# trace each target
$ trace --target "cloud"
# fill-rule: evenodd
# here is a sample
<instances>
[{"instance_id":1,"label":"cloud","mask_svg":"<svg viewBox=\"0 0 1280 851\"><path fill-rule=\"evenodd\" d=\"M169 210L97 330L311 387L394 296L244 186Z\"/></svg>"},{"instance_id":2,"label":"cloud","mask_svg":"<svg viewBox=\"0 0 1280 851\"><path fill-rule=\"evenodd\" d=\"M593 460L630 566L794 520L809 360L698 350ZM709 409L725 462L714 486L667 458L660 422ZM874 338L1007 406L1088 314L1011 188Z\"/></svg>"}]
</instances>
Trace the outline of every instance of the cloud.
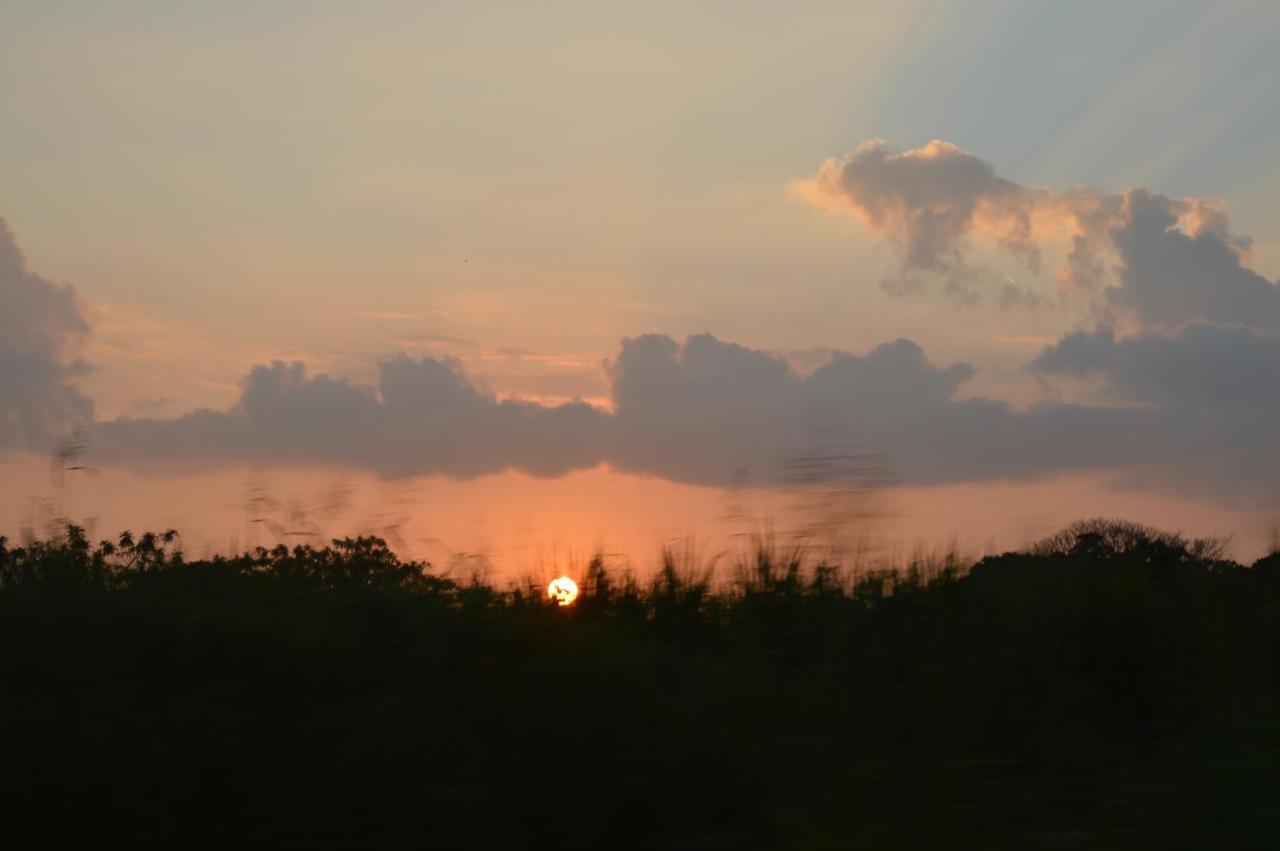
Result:
<instances>
[{"instance_id":1,"label":"cloud","mask_svg":"<svg viewBox=\"0 0 1280 851\"><path fill-rule=\"evenodd\" d=\"M1046 347L1030 366L1034 372L1047 380L1095 383L1124 412L1135 415L1145 436L1141 445L1148 452L1147 469L1136 468L1133 474L1203 494L1232 498L1263 497L1273 506L1280 483L1280 350L1280 335L1239 326L1195 323L1170 333L1148 332L1121 338L1109 327L1073 333Z\"/></svg>"},{"instance_id":2,"label":"cloud","mask_svg":"<svg viewBox=\"0 0 1280 851\"><path fill-rule=\"evenodd\" d=\"M614 411L611 463L623 470L661 475L668 479L725 483L736 470L765 467L770 474L785 446L797 438L803 401L803 384L784 359L701 334L690 337L682 346L667 336L649 335L623 341L620 355L606 366Z\"/></svg>"},{"instance_id":3,"label":"cloud","mask_svg":"<svg viewBox=\"0 0 1280 851\"><path fill-rule=\"evenodd\" d=\"M812 179L797 182L801 195L823 210L850 214L899 250L899 274L885 284L890 293L903 294L927 290L930 281L940 281L944 291L968 303L976 302L984 275L968 261L976 241L1037 271L1046 246L1061 245L1064 260L1055 274L1064 294L1086 298L1098 313L1115 316L1141 327L1172 327L1192 321L1229 322L1280 330L1280 287L1248 268L1250 239L1233 233L1223 203L1212 198L1173 198L1137 188L1114 194L1086 187L1060 192L1041 187L1027 187L999 176L992 165L949 143L936 140L918 149L895 152L882 140L867 142L842 160L827 160ZM1005 285L995 293L1002 307L1035 306L1043 302L1034 291Z\"/></svg>"},{"instance_id":4,"label":"cloud","mask_svg":"<svg viewBox=\"0 0 1280 851\"><path fill-rule=\"evenodd\" d=\"M689 337L682 346L666 336L651 335L623 341L620 355L608 365L614 411L611 463L622 469L688 481L724 484L735 471L749 471L757 482L768 483L781 474L786 465L834 440L848 451L880 455L896 469L905 469L907 454L930 451L924 444L944 439L927 425L919 443L901 444L894 437L905 425L936 422L945 429L945 420L966 406L950 401L959 387L975 373L973 367L962 363L944 367L931 364L920 347L905 338L883 344L862 355L832 350L822 365L803 376L781 358L702 334ZM936 468L918 464L910 474L930 478ZM995 402L1002 415L1008 411Z\"/></svg>"},{"instance_id":5,"label":"cloud","mask_svg":"<svg viewBox=\"0 0 1280 851\"><path fill-rule=\"evenodd\" d=\"M199 410L174 419L120 419L95 425L93 433L94 457L145 466L164 466L181 463L238 461L352 466L390 477L429 473L467 478L514 468L549 477L603 462L606 413L580 402L551 406L496 399L465 376L456 361L426 357L416 361L403 355L379 364L379 380L376 388L325 375L309 376L303 362L279 362L254 368L243 381L239 403L227 411Z\"/></svg>"},{"instance_id":6,"label":"cloud","mask_svg":"<svg viewBox=\"0 0 1280 851\"><path fill-rule=\"evenodd\" d=\"M832 447L873 456L875 465L905 483L918 484L1027 478L1071 471L1145 470L1147 474L1258 491L1276 482L1276 463L1262 460L1280 429L1277 405L1260 410L1258 398L1275 386L1275 340L1247 331L1195 327L1172 339L1119 340L1107 330L1073 335L1045 349L1033 366L1046 380L1103 379L1123 404L1082 405L1045 402L1020 411L1000 400L958 397L975 370L968 364L937 365L914 342L900 338L862 354L834 351L813 371L801 374L780 357L700 334L681 342L652 334L624 340L618 355L605 365L613 411L578 402L554 406L495 399L450 359L397 357L380 365L377 386L308 373L301 363L258 366L245 378L239 403L227 411L199 411L174 419L122 419L97 425L92 436L94 461L149 465L226 461L346 465L390 476L425 474L468 477L513 470L549 477L606 463L619 470L706 485L725 485L744 472L756 485L778 482L791 461ZM1209 350L1225 352L1217 360L1191 370ZM1236 369L1234 382L1219 375Z\"/></svg>"},{"instance_id":7,"label":"cloud","mask_svg":"<svg viewBox=\"0 0 1280 851\"><path fill-rule=\"evenodd\" d=\"M1039 263L1038 249L1031 237L1031 216L1035 203L1032 192L997 175L991 165L948 142L936 140L918 149L894 153L884 140L870 140L841 161L827 159L813 180L800 183L801 190L811 201L827 209L848 211L862 221L873 233L891 239L901 251L904 272L947 272L959 265L965 238L977 227L988 229L1006 250L1022 256L1031 266Z\"/></svg>"},{"instance_id":8,"label":"cloud","mask_svg":"<svg viewBox=\"0 0 1280 851\"><path fill-rule=\"evenodd\" d=\"M1280 288L1244 265L1251 241L1231 234L1225 213L1219 203L1197 199L1174 199L1136 189L1126 194L1120 214L1108 233L1120 260L1119 283L1108 290L1109 299L1150 325L1172 326L1195 320L1249 325L1257 328L1280 329Z\"/></svg>"},{"instance_id":9,"label":"cloud","mask_svg":"<svg viewBox=\"0 0 1280 851\"><path fill-rule=\"evenodd\" d=\"M1280 337L1238 326L1193 324L1171 335L1145 333L1120 339L1110 327L1071 333L1044 349L1030 366L1040 376L1098 381L1111 397L1120 402L1160 404L1170 409L1227 410L1280 413Z\"/></svg>"},{"instance_id":10,"label":"cloud","mask_svg":"<svg viewBox=\"0 0 1280 851\"><path fill-rule=\"evenodd\" d=\"M925 268L961 256L969 233L984 227L1028 263L1048 215L1070 209L1075 233L1062 278L1102 272L1101 282L1076 282L1123 315L1140 317L1139 330L1126 336L1110 324L1072 333L1045 347L1029 366L1044 382L1091 382L1107 397L1102 405L1043 403L1019 410L998 399L960 397L976 370L968 363L935 364L915 342L898 338L860 354L829 350L807 357L802 371L784 358L699 333L681 342L658 334L626 339L591 389L606 388L610 407L500 399L452 358L396 356L379 364L376 383L364 384L280 361L256 367L242 379L238 403L224 410L197 410L175 418L138 417L91 424L92 462L166 468L181 464L264 463L347 466L391 477L429 473L462 478L514 470L547 477L606 464L621 470L691 483L724 485L746 470L754 483L776 482L790 461L833 439L853 451L875 456L899 481L916 484L1025 478L1081 470L1152 476L1195 489L1212 487L1263 494L1280 482L1280 344L1274 285L1247 269L1249 242L1233 234L1221 204L1201 199L1174 199L1135 189L1114 197L1080 190L1060 196L1016 186L955 147L937 143L915 158L891 154L881 146L864 149L857 169L832 171L863 197L867 222L903 240L906 262ZM74 289L32 274L7 227L0 229L0 447L46 449L66 428L92 420L93 408L74 383L88 369L76 354L90 328ZM929 183L938 174L953 182L945 191Z\"/></svg>"},{"instance_id":11,"label":"cloud","mask_svg":"<svg viewBox=\"0 0 1280 851\"><path fill-rule=\"evenodd\" d=\"M77 388L74 382L89 369L76 355L90 328L74 288L54 283L28 270L24 256L6 222L0 218L0 450L7 448L44 449L68 428L92 418L93 405Z\"/></svg>"}]
</instances>

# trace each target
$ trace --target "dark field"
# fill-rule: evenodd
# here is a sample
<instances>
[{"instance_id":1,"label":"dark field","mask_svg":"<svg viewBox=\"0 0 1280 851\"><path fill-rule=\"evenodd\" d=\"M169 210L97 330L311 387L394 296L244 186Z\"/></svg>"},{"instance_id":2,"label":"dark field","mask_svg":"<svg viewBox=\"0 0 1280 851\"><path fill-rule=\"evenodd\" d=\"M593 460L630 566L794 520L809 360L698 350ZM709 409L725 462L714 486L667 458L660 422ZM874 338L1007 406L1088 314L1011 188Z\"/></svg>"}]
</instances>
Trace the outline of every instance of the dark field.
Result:
<instances>
[{"instance_id":1,"label":"dark field","mask_svg":"<svg viewBox=\"0 0 1280 851\"><path fill-rule=\"evenodd\" d=\"M1266 848L1280 840L1280 554L1246 566L1219 559L1216 547L1120 524L1084 524L1028 553L911 567L894 574L845 573L769 548L715 575L670 561L650 580L607 573L597 562L580 580L584 592L572 608L550 606L540 586L497 588L442 579L422 564L401 562L376 538L188 563L165 539L148 536L93 548L76 530L60 542L0 547L0 759L4 775L2 827L10 849L239 845L300 847L889 848Z\"/></svg>"}]
</instances>

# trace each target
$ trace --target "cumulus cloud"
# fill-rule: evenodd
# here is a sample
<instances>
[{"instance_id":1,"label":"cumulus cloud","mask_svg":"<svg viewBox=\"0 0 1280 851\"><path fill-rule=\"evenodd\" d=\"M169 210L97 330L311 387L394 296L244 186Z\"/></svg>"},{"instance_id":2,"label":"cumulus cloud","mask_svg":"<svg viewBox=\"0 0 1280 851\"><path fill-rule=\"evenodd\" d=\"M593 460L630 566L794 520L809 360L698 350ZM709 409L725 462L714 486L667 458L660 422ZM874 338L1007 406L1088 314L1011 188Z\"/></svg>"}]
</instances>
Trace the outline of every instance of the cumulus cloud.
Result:
<instances>
[{"instance_id":1,"label":"cumulus cloud","mask_svg":"<svg viewBox=\"0 0 1280 851\"><path fill-rule=\"evenodd\" d=\"M949 143L936 140L919 149L896 152L879 140L868 142L842 160L826 160L814 178L797 183L802 194L821 209L852 214L872 232L897 247L901 264L898 275L886 284L892 293L924 290L927 280L940 279L944 291L975 301L980 275L968 260L974 242L983 242L1038 272L1044 248L1060 244L1064 260L1055 274L1065 294L1086 297L1097 310L1145 327L1172 327L1192 321L1233 322L1260 328L1280 329L1280 287L1248 268L1250 239L1233 233L1223 203L1212 198L1173 198L1136 188L1113 194L1086 187L1062 192L1023 185L999 176L992 165ZM1012 290L1001 286L996 297L1001 306L1036 305L1042 301L1030 290Z\"/></svg>"},{"instance_id":2,"label":"cumulus cloud","mask_svg":"<svg viewBox=\"0 0 1280 851\"><path fill-rule=\"evenodd\" d=\"M748 470L758 483L773 480L790 460L816 450L833 432L848 451L875 455L895 478L914 484L1023 477L1125 462L1144 455L1137 415L1123 411L1051 405L1020 413L998 399L956 399L957 390L976 372L970 364L935 365L917 343L899 338L860 355L834 350L823 365L803 376L791 370L783 359L703 335L692 336L681 346L669 338L655 335L624 341L621 354L610 365L615 410L612 464L623 469L694 482L725 483L734 470Z\"/></svg>"},{"instance_id":3,"label":"cumulus cloud","mask_svg":"<svg viewBox=\"0 0 1280 851\"><path fill-rule=\"evenodd\" d=\"M781 447L797 438L803 386L784 359L701 334L691 337L681 346L667 336L649 335L623 341L620 355L607 365L614 413L611 461L619 468L682 480L725 482L734 470L776 465Z\"/></svg>"},{"instance_id":4,"label":"cumulus cloud","mask_svg":"<svg viewBox=\"0 0 1280 851\"><path fill-rule=\"evenodd\" d=\"M435 473L465 478L514 468L549 477L603 462L606 413L580 402L550 407L514 400L498 400L467 378L456 361L426 357L419 360L401 356L380 364L378 386L367 386L324 375L308 375L304 364L276 362L254 368L243 381L240 402L228 411L199 410L174 419L121 419L96 425L93 435L95 455L105 460L160 465L198 461L242 461L355 466L389 476Z\"/></svg>"},{"instance_id":5,"label":"cumulus cloud","mask_svg":"<svg viewBox=\"0 0 1280 851\"><path fill-rule=\"evenodd\" d=\"M1041 376L1098 381L1113 399L1123 402L1155 403L1171 408L1190 408L1201 410L1265 412L1280 413L1280 337L1238 326L1193 324L1172 335L1145 333L1120 339L1111 327L1071 333L1044 349L1030 367Z\"/></svg>"},{"instance_id":6,"label":"cumulus cloud","mask_svg":"<svg viewBox=\"0 0 1280 851\"><path fill-rule=\"evenodd\" d=\"M1219 203L1197 199L1174 199L1140 190L1132 190L1125 196L1121 213L1108 232L1120 260L1119 282L1106 292L1111 301L1151 325L1172 326L1195 320L1243 324L1259 328L1280 329L1280 288L1244 265L1251 244L1248 239L1232 235L1225 213Z\"/></svg>"},{"instance_id":7,"label":"cumulus cloud","mask_svg":"<svg viewBox=\"0 0 1280 851\"><path fill-rule=\"evenodd\" d=\"M1039 263L1039 252L1031 234L1034 193L1011 181L998 177L990 164L947 142L936 139L922 148L895 153L884 140L870 140L841 161L826 160L813 180L801 183L802 190L814 202L828 209L847 211L861 220L872 232L890 239L901 249L904 272L943 272L953 270L960 262L964 239L977 228L987 229L1007 251L1022 256L1032 267Z\"/></svg>"},{"instance_id":8,"label":"cumulus cloud","mask_svg":"<svg viewBox=\"0 0 1280 851\"><path fill-rule=\"evenodd\" d=\"M1224 497L1262 496L1273 503L1280 475L1280 336L1240 326L1194 323L1170 333L1148 332L1121 338L1110 327L1072 333L1044 349L1030 367L1047 380L1095 382L1123 411L1136 414L1146 437L1142 446L1156 448L1141 475Z\"/></svg>"},{"instance_id":9,"label":"cumulus cloud","mask_svg":"<svg viewBox=\"0 0 1280 851\"><path fill-rule=\"evenodd\" d=\"M88 368L76 355L90 329L75 291L70 285L60 285L30 271L13 234L4 219L0 218L0 448L45 448L68 428L92 418L92 403L77 389L75 382Z\"/></svg>"},{"instance_id":10,"label":"cumulus cloud","mask_svg":"<svg viewBox=\"0 0 1280 851\"><path fill-rule=\"evenodd\" d=\"M1047 377L1106 378L1118 394L1142 404L1077 405L1048 402L1020 411L1000 400L959 397L975 369L967 364L937 365L912 341L899 339L861 354L830 352L820 367L802 375L782 358L701 334L682 342L654 334L624 340L617 356L606 364L612 411L578 402L554 406L494 398L449 359L397 357L380 365L378 384L367 386L328 376L308 374L302 363L256 367L244 380L240 402L227 411L199 411L174 419L123 419L96 425L92 453L98 460L167 466L192 460L354 465L387 476L433 473L462 478L514 469L549 477L606 463L617 469L691 483L725 485L743 472L758 485L780 480L788 461L813 450L818 432L833 433L850 450L874 456L899 481L915 484L1024 478L1069 471L1137 468L1199 476L1207 469L1235 485L1272 483L1278 471L1252 457L1275 442L1276 408L1260 417L1249 388L1275 361L1275 347L1262 337L1240 329L1236 345L1256 362L1231 391L1214 384L1211 367L1195 381L1151 339L1150 350L1102 331L1066 339L1042 353L1034 368ZM1227 343L1195 336L1210 331L1190 330L1175 344L1188 347L1187 360L1196 361L1198 349ZM1194 410L1192 401L1213 393L1217 404L1208 412Z\"/></svg>"}]
</instances>

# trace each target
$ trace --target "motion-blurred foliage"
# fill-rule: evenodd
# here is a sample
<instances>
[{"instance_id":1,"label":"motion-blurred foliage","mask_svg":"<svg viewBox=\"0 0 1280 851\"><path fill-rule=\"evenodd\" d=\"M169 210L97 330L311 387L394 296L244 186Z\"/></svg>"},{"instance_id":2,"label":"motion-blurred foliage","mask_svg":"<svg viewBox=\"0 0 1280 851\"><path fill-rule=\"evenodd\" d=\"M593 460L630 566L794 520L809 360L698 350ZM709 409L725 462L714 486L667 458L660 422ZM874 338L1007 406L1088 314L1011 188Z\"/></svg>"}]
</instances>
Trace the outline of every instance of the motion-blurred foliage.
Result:
<instances>
[{"instance_id":1,"label":"motion-blurred foliage","mask_svg":"<svg viewBox=\"0 0 1280 851\"><path fill-rule=\"evenodd\" d=\"M952 558L877 573L825 565L766 544L719 574L669 554L649 581L590 563L577 604L561 610L532 582L502 588L447 578L367 537L187 562L174 533L122 537L93 546L75 526L59 539L13 548L0 539L0 757L4 830L20 847L169 846L245 841L283 847L364 847L403 839L423 846L524 847L549 840L563 846L740 848L1265 847L1280 832L1280 553L1246 567L1223 559L1222 547L1113 521L1087 521L1030 549L966 564Z\"/></svg>"}]
</instances>

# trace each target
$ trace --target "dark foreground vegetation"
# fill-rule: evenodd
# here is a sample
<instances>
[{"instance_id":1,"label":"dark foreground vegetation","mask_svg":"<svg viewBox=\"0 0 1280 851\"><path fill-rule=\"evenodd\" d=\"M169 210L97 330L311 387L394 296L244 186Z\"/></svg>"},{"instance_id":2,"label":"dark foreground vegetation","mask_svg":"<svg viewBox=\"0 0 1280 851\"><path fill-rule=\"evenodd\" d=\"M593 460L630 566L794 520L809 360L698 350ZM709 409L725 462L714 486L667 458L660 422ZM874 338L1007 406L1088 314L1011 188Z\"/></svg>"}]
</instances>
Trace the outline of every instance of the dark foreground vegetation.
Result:
<instances>
[{"instance_id":1,"label":"dark foreground vegetation","mask_svg":"<svg viewBox=\"0 0 1280 851\"><path fill-rule=\"evenodd\" d=\"M593 563L576 606L558 610L538 588L455 583L367 538L188 562L169 539L147 536L92 547L76 529L59 541L0 547L0 826L9 847L186 847L233 843L285 847L535 847L848 848L1263 848L1280 842L1280 554L1247 567L1220 559L1217 547L1119 524L1080 524L1028 553L869 574L845 573L764 549L718 578L668 561L651 581L611 574Z\"/></svg>"}]
</instances>

